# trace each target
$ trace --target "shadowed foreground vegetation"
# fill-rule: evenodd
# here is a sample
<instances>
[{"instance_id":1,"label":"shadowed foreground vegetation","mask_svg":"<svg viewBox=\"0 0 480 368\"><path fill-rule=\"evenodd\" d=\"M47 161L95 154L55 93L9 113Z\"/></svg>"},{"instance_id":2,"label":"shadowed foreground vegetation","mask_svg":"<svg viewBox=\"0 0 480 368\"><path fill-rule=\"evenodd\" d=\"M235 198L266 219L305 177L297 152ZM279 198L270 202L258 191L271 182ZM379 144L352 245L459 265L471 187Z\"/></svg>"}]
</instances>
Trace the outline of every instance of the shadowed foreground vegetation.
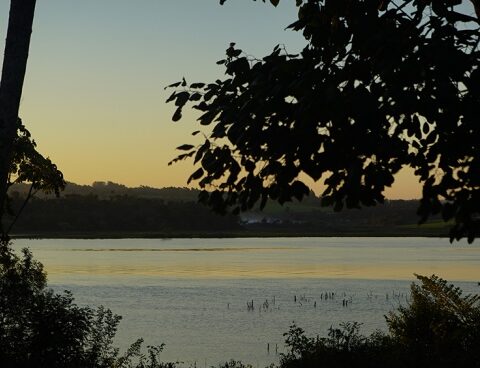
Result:
<instances>
[{"instance_id":1,"label":"shadowed foreground vegetation","mask_svg":"<svg viewBox=\"0 0 480 368\"><path fill-rule=\"evenodd\" d=\"M183 365L178 362L161 363L160 358L164 345L142 347L143 340L139 339L122 355L115 346L113 340L121 318L105 308L81 307L75 304L72 294L67 291L57 294L47 287L46 275L41 264L33 259L31 253L25 249L21 256L14 254L9 245L3 245L0 251L0 367L29 367L128 368L172 368ZM360 324L353 322L342 323L339 328L330 328L326 337L308 338L301 328L293 325L285 335L287 352L280 357L279 368L336 367L480 367L480 296L463 296L462 291L436 276L427 277L417 276L420 282L411 286L411 302L386 316L388 332L376 332L368 336L359 334ZM227 368L243 368L248 366L240 362L230 361L221 366Z\"/></svg>"},{"instance_id":2,"label":"shadowed foreground vegetation","mask_svg":"<svg viewBox=\"0 0 480 368\"><path fill-rule=\"evenodd\" d=\"M421 284L411 284L411 300L410 304L390 313L385 317L388 325L388 334L378 331L368 336L364 336L359 333L360 324L353 322L342 323L339 328L330 328L326 338L307 338L302 329L294 325L286 335L286 343L290 351L282 356L280 364L281 368L320 367L455 367L480 367L480 361L480 308L478 295L462 296L462 291L436 276L427 277L416 275Z\"/></svg>"}]
</instances>

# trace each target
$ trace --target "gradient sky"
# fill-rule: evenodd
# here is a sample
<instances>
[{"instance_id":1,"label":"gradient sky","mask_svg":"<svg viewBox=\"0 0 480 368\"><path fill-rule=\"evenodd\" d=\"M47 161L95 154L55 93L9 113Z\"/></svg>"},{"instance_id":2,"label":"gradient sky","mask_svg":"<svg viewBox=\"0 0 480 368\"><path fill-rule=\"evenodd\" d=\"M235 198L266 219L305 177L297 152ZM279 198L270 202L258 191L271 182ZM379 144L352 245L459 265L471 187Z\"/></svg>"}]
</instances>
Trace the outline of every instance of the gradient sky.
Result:
<instances>
[{"instance_id":1,"label":"gradient sky","mask_svg":"<svg viewBox=\"0 0 480 368\"><path fill-rule=\"evenodd\" d=\"M231 41L252 55L263 56L279 43L285 44L288 50L294 52L305 45L301 35L283 29L297 16L293 1L283 1L277 9L264 3L244 0L231 0L222 6L214 0L38 0L20 115L37 142L40 152L50 157L64 173L66 180L88 185L97 180L118 182L131 186L186 186L186 180L192 169L192 162L166 166L176 154L175 148L181 144L194 141L190 134L196 127L194 113L187 113L180 123L171 122L173 106L164 102L170 91L164 91L165 86L184 77L189 81L208 81L222 76L223 70L214 63L223 58L225 50ZM386 193L389 198L416 198L420 196L420 187L410 172L402 172L393 188ZM8 18L9 1L1 0L0 5L0 46L3 50Z\"/></svg>"}]
</instances>

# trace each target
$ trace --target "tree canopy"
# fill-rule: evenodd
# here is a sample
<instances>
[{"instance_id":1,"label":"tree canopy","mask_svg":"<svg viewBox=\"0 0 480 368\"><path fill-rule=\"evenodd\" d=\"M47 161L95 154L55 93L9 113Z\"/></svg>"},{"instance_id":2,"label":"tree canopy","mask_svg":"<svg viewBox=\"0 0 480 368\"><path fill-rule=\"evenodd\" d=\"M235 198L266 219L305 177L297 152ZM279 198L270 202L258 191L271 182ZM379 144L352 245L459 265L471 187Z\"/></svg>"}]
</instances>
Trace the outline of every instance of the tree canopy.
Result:
<instances>
[{"instance_id":1,"label":"tree canopy","mask_svg":"<svg viewBox=\"0 0 480 368\"><path fill-rule=\"evenodd\" d=\"M247 210L259 202L262 208L269 198L283 203L294 198L301 199L310 192L300 177L305 174L316 181L325 178L324 205L333 205L336 210L374 205L384 201L383 191L394 182L396 174L404 167L413 168L424 189L418 212L422 223L433 214L441 214L445 221L454 220L451 240L467 236L471 243L480 230L480 126L477 121L480 114L479 17L461 10L462 0L297 0L298 17L287 29L303 33L306 44L299 54L291 54L280 44L263 58L250 57L232 42L226 52L226 58L217 63L225 68L225 78L208 83L188 83L184 80L169 86L175 89L167 101L176 103L173 121L181 120L183 107L190 104L202 113L197 121L206 128L204 143L199 145L185 144L177 148L183 152L171 162L192 157L198 167L189 178L203 188L200 200L220 212ZM472 2L479 15L478 1Z\"/></svg>"},{"instance_id":2,"label":"tree canopy","mask_svg":"<svg viewBox=\"0 0 480 368\"><path fill-rule=\"evenodd\" d=\"M61 190L63 190L66 184L62 173L52 161L38 152L36 148L36 143L31 137L29 132L22 123L21 119L18 119L18 128L12 146L12 154L8 169L8 173L6 185L7 190L16 184L25 183L29 185L29 190L20 207L15 212L11 205L11 199L6 191L5 195L5 206L7 214L13 216L13 220L8 224L6 216L0 216L0 235L3 246L8 244L9 237L9 233L27 203L37 191L41 191L45 193L53 193L58 196Z\"/></svg>"}]
</instances>

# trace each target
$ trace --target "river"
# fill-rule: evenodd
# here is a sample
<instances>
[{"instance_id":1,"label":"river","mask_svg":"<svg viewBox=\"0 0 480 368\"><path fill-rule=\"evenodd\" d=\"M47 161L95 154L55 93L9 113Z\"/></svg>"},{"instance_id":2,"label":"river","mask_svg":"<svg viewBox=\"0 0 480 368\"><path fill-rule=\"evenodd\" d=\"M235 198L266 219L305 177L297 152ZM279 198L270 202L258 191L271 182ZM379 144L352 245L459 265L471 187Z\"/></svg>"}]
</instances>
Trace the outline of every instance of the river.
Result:
<instances>
[{"instance_id":1,"label":"river","mask_svg":"<svg viewBox=\"0 0 480 368\"><path fill-rule=\"evenodd\" d=\"M451 245L446 239L424 238L244 238L240 239L107 239L85 240L69 239L15 240L14 248L30 247L36 259L44 264L51 287L58 291L71 289L78 304L95 306L104 305L123 317L117 336L117 343L123 349L140 337L144 338L147 344L167 344L161 359L168 361L183 361L185 365L210 366L231 359L241 360L259 367L278 361L279 353L284 352L284 334L293 322L306 330L308 335L325 335L328 328L344 321L362 322L362 333L369 333L376 329L386 329L383 315L409 301L409 284L415 280L414 273L426 275L436 274L458 285L466 292L480 292L480 247L462 242ZM253 311L246 306L253 302Z\"/></svg>"}]
</instances>

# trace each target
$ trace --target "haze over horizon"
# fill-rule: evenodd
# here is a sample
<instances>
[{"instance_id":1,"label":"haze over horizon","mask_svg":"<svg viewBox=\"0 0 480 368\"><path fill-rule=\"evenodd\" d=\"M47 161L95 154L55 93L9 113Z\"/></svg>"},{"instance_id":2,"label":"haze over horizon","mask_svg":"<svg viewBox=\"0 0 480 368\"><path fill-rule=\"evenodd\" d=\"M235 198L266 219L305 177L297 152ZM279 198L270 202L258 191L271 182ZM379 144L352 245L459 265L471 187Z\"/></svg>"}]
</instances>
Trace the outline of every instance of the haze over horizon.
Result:
<instances>
[{"instance_id":1,"label":"haze over horizon","mask_svg":"<svg viewBox=\"0 0 480 368\"><path fill-rule=\"evenodd\" d=\"M90 184L95 181L111 181L132 187L142 185L154 187L186 187L188 175L193 171L192 161L171 166L166 165L177 153L174 148L184 143L195 143L195 138L189 134L198 127L195 123L196 115L190 110L182 123L170 122L174 107L164 103L171 91L164 91L165 86L184 77L189 81L207 81L222 77L223 69L214 63L222 58L229 43L233 42L250 54L260 57L266 54L277 44L285 44L289 51L294 52L302 48L305 42L302 36L284 28L295 20L296 11L293 1L282 1L277 8L261 2L246 1L240 2L230 1L221 7L218 1L172 0L132 2L127 0L82 1L62 0L51 0L37 3L31 46L20 115L38 145L39 151L52 159L64 173L66 180L80 184ZM421 197L421 188L410 170L403 170L398 176L393 188L386 191L386 197L392 199L411 199ZM0 2L0 30L3 50L8 18L8 2ZM321 193L320 183L312 186L317 195Z\"/></svg>"}]
</instances>

